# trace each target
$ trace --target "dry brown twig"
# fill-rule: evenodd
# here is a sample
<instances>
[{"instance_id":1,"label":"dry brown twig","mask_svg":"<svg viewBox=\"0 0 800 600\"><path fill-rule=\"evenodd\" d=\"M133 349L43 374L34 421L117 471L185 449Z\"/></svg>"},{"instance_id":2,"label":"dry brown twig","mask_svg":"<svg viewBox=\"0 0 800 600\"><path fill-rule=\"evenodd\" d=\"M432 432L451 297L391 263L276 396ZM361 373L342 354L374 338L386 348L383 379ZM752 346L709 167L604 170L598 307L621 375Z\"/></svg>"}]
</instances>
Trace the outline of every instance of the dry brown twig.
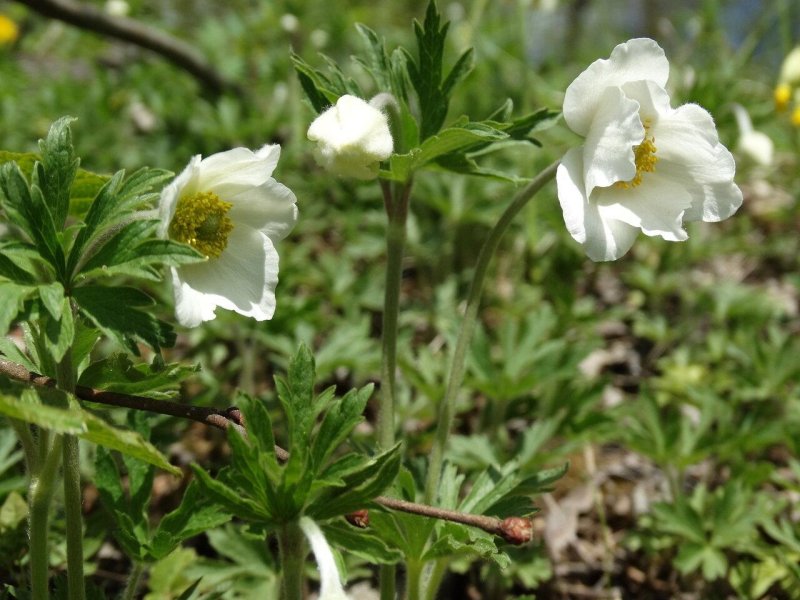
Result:
<instances>
[{"instance_id":1,"label":"dry brown twig","mask_svg":"<svg viewBox=\"0 0 800 600\"><path fill-rule=\"evenodd\" d=\"M44 16L62 21L76 27L128 42L138 46L155 52L192 75L208 90L218 94L224 91L241 92L240 87L220 74L193 46L162 31L149 27L138 21L125 17L110 15L94 7L67 0L15 0Z\"/></svg>"},{"instance_id":2,"label":"dry brown twig","mask_svg":"<svg viewBox=\"0 0 800 600\"><path fill-rule=\"evenodd\" d=\"M223 430L233 426L246 437L246 426L239 410L235 407L220 409L195 406L174 402L99 390L83 386L76 386L76 396L83 400L111 406L128 408L187 419ZM483 515L470 514L378 495L373 501L387 509L405 512L421 516L454 522L478 528L497 536L512 544L519 545L529 542L533 535L533 527L531 519L523 517L509 517L504 519ZM10 378L42 387L56 387L55 379L30 372L21 365L0 357L0 372ZM368 525L368 513L364 510L348 515L348 521L363 528ZM278 459L286 461L290 453L276 445L275 449Z\"/></svg>"}]
</instances>

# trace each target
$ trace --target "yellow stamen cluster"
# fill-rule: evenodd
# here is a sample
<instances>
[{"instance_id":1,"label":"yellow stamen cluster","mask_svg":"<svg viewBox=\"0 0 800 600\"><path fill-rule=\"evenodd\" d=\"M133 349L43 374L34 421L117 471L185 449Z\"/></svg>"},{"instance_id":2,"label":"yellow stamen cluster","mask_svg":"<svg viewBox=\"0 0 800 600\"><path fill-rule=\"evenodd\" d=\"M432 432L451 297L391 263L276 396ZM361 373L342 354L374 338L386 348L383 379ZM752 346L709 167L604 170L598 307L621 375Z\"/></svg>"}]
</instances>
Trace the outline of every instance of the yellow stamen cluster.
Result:
<instances>
[{"instance_id":1,"label":"yellow stamen cluster","mask_svg":"<svg viewBox=\"0 0 800 600\"><path fill-rule=\"evenodd\" d=\"M650 122L644 124L645 130L645 136L642 142L634 148L634 152L636 172L633 178L628 181L622 181L615 183L615 186L621 189L628 189L641 185L643 173L655 171L655 165L659 160L656 154L655 138L650 135Z\"/></svg>"},{"instance_id":2,"label":"yellow stamen cluster","mask_svg":"<svg viewBox=\"0 0 800 600\"><path fill-rule=\"evenodd\" d=\"M185 196L179 199L174 215L169 227L169 233L171 238L190 245L207 257L214 258L220 256L227 246L229 235L235 225L227 214L233 204L224 201L212 192L203 192L190 196Z\"/></svg>"}]
</instances>

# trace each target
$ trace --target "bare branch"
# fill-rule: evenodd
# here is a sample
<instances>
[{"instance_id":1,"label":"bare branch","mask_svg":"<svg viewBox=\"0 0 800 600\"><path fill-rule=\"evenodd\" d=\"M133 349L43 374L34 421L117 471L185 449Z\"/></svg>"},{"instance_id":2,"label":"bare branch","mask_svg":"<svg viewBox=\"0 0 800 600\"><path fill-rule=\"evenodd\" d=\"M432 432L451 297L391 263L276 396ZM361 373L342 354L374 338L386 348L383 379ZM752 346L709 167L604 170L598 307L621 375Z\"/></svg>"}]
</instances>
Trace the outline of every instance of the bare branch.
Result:
<instances>
[{"instance_id":1,"label":"bare branch","mask_svg":"<svg viewBox=\"0 0 800 600\"><path fill-rule=\"evenodd\" d=\"M174 64L190 73L207 88L216 94L225 91L241 92L240 87L217 72L194 47L164 32L147 26L133 19L109 15L91 6L79 4L70 0L16 0L44 16L62 21L76 27L126 41L159 54Z\"/></svg>"},{"instance_id":2,"label":"bare branch","mask_svg":"<svg viewBox=\"0 0 800 600\"><path fill-rule=\"evenodd\" d=\"M246 437L246 427L239 409L232 407L223 410L206 407L200 407L174 402L99 390L83 386L76 386L76 396L83 400L112 406L129 408L188 419L224 430L233 426ZM533 535L531 519L520 517L510 517L503 520L495 517L465 513L383 496L378 496L373 501L387 509L400 511L427 517L445 520L479 528L487 532L501 537L508 542L517 545L529 542ZM27 371L23 366L0 357L0 373L16 380L44 387L56 387L54 379ZM354 525L365 527L369 520L367 511L358 511L347 518ZM279 446L275 446L276 455L283 461L288 459L289 453Z\"/></svg>"}]
</instances>

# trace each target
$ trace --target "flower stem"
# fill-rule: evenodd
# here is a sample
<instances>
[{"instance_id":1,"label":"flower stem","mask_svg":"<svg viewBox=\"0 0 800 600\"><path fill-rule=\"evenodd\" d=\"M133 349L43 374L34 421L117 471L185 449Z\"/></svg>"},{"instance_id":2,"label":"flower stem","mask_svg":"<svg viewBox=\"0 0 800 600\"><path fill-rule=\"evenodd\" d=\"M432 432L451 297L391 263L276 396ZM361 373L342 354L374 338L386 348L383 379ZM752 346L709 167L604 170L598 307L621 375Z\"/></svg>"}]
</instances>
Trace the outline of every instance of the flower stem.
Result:
<instances>
[{"instance_id":1,"label":"flower stem","mask_svg":"<svg viewBox=\"0 0 800 600\"><path fill-rule=\"evenodd\" d=\"M31 600L49 600L49 554L48 547L49 513L62 452L62 436L56 435L39 470L31 473L31 481L29 491L30 513L29 520L31 592Z\"/></svg>"},{"instance_id":2,"label":"flower stem","mask_svg":"<svg viewBox=\"0 0 800 600\"><path fill-rule=\"evenodd\" d=\"M79 450L78 438L71 435L63 435L63 467L67 557L68 591L68 600L85 600L83 565L83 529ZM57 366L57 379L58 387L72 396L75 392L77 374L72 359L72 349L69 348ZM73 397L70 401L75 402Z\"/></svg>"},{"instance_id":3,"label":"flower stem","mask_svg":"<svg viewBox=\"0 0 800 600\"><path fill-rule=\"evenodd\" d=\"M384 306L382 325L382 350L381 393L377 428L379 445L384 449L390 448L395 442L394 417L396 391L395 387L397 336L403 252L406 238L406 223L411 186L411 181L393 188L387 183L381 181L388 218L387 239L387 261Z\"/></svg>"},{"instance_id":4,"label":"flower stem","mask_svg":"<svg viewBox=\"0 0 800 600\"><path fill-rule=\"evenodd\" d=\"M122 600L135 600L140 581L145 569L144 563L135 562L127 581L125 589L122 596L121 595Z\"/></svg>"},{"instance_id":5,"label":"flower stem","mask_svg":"<svg viewBox=\"0 0 800 600\"><path fill-rule=\"evenodd\" d=\"M388 221L387 234L387 261L383 318L382 323L382 359L380 399L377 429L379 446L384 449L390 448L395 442L395 408L396 390L395 385L397 338L400 290L402 277L402 262L406 236L406 222L412 181L393 187L386 181L381 181ZM392 565L383 565L380 570L380 600L394 600L396 596L396 568Z\"/></svg>"},{"instance_id":6,"label":"flower stem","mask_svg":"<svg viewBox=\"0 0 800 600\"><path fill-rule=\"evenodd\" d=\"M303 570L306 552L304 536L298 522L290 522L281 526L278 531L278 538L282 578L282 600L303 600Z\"/></svg>"},{"instance_id":7,"label":"flower stem","mask_svg":"<svg viewBox=\"0 0 800 600\"><path fill-rule=\"evenodd\" d=\"M450 371L445 396L440 404L436 432L430 455L425 494L425 501L429 504L435 503L442 471L445 451L454 419L455 403L464 377L466 353L477 321L478 310L484 282L488 267L502 237L513 219L534 195L555 176L558 161L544 169L539 175L517 194L490 232L481 249L476 265L468 296L465 313L458 336Z\"/></svg>"}]
</instances>

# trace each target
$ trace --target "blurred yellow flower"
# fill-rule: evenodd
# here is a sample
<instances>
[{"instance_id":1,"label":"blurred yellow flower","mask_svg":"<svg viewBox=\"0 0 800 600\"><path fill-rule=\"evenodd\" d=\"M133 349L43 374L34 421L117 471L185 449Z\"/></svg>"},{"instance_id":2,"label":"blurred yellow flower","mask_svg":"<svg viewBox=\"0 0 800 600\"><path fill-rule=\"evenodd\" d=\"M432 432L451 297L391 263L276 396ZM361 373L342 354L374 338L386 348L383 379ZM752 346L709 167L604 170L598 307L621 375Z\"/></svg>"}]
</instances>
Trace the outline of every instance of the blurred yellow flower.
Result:
<instances>
[{"instance_id":1,"label":"blurred yellow flower","mask_svg":"<svg viewBox=\"0 0 800 600\"><path fill-rule=\"evenodd\" d=\"M19 28L15 21L14 21L6 15L0 14L0 46L11 44L16 41L19 36Z\"/></svg>"},{"instance_id":2,"label":"blurred yellow flower","mask_svg":"<svg viewBox=\"0 0 800 600\"><path fill-rule=\"evenodd\" d=\"M800 106L796 106L792 112L791 115L790 119L792 124L796 127L800 127Z\"/></svg>"},{"instance_id":3,"label":"blurred yellow flower","mask_svg":"<svg viewBox=\"0 0 800 600\"><path fill-rule=\"evenodd\" d=\"M786 83L781 83L775 88L774 95L774 100L776 108L779 112L785 111L791 98L791 87Z\"/></svg>"}]
</instances>

